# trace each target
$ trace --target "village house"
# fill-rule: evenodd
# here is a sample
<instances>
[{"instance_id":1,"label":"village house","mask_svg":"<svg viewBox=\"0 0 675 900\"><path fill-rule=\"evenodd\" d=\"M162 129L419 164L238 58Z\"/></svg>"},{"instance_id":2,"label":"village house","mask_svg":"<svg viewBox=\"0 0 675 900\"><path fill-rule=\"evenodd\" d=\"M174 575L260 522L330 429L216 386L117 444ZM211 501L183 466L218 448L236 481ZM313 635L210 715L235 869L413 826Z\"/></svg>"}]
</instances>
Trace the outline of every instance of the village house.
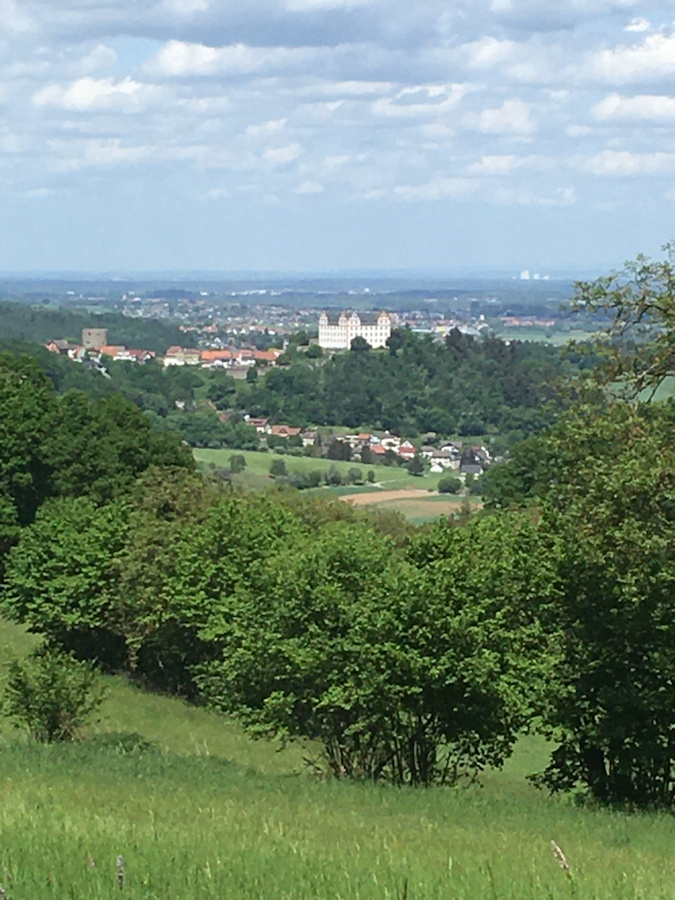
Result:
<instances>
[{"instance_id":1,"label":"village house","mask_svg":"<svg viewBox=\"0 0 675 900\"><path fill-rule=\"evenodd\" d=\"M291 437L299 436L302 430L300 427L293 427L286 425L274 425L269 428L267 433L271 434L273 436L286 438Z\"/></svg>"},{"instance_id":2,"label":"village house","mask_svg":"<svg viewBox=\"0 0 675 900\"><path fill-rule=\"evenodd\" d=\"M254 427L259 434L263 434L268 433L269 429L268 422L267 418L256 417L246 416L245 418L246 422L249 426Z\"/></svg>"},{"instance_id":3,"label":"village house","mask_svg":"<svg viewBox=\"0 0 675 900\"><path fill-rule=\"evenodd\" d=\"M196 365L200 365L201 361L200 351L193 348L185 348L174 345L169 348L164 356L163 363L164 367L173 366Z\"/></svg>"},{"instance_id":4,"label":"village house","mask_svg":"<svg viewBox=\"0 0 675 900\"><path fill-rule=\"evenodd\" d=\"M460 466L460 472L465 475L470 474L476 476L480 476L484 470L484 463L485 461L477 450L482 450L482 448L465 447L462 452Z\"/></svg>"},{"instance_id":5,"label":"village house","mask_svg":"<svg viewBox=\"0 0 675 900\"><path fill-rule=\"evenodd\" d=\"M400 444L396 452L402 459L409 460L415 457L416 453L416 449L410 441L406 440Z\"/></svg>"},{"instance_id":6,"label":"village house","mask_svg":"<svg viewBox=\"0 0 675 900\"><path fill-rule=\"evenodd\" d=\"M62 355L68 355L68 353L75 345L70 344L67 340L52 340L44 345L48 351Z\"/></svg>"},{"instance_id":7,"label":"village house","mask_svg":"<svg viewBox=\"0 0 675 900\"><path fill-rule=\"evenodd\" d=\"M378 441L374 443L371 443L369 448L371 453L376 456L384 456L387 451L385 447Z\"/></svg>"},{"instance_id":8,"label":"village house","mask_svg":"<svg viewBox=\"0 0 675 900\"><path fill-rule=\"evenodd\" d=\"M233 354L230 350L216 349L201 350L201 362L202 368L221 368L230 365L233 359Z\"/></svg>"},{"instance_id":9,"label":"village house","mask_svg":"<svg viewBox=\"0 0 675 900\"><path fill-rule=\"evenodd\" d=\"M402 443L399 438L393 435L389 431L385 431L379 440L379 441L385 450L392 450L396 452Z\"/></svg>"},{"instance_id":10,"label":"village house","mask_svg":"<svg viewBox=\"0 0 675 900\"><path fill-rule=\"evenodd\" d=\"M439 449L434 451L430 458L431 466L431 472L436 474L447 469L451 469L456 470L460 468L460 458L451 452L446 450Z\"/></svg>"},{"instance_id":11,"label":"village house","mask_svg":"<svg viewBox=\"0 0 675 900\"><path fill-rule=\"evenodd\" d=\"M119 361L129 361L139 363L144 363L156 357L155 352L146 350L127 348L126 347L116 355L115 359Z\"/></svg>"},{"instance_id":12,"label":"village house","mask_svg":"<svg viewBox=\"0 0 675 900\"><path fill-rule=\"evenodd\" d=\"M116 359L118 354L126 351L125 345L111 345L105 344L98 348L97 352L99 356L106 356L112 359Z\"/></svg>"},{"instance_id":13,"label":"village house","mask_svg":"<svg viewBox=\"0 0 675 900\"><path fill-rule=\"evenodd\" d=\"M268 366L275 366L278 358L283 354L282 350L277 348L273 348L265 351L259 350L254 351L254 358L256 363Z\"/></svg>"},{"instance_id":14,"label":"village house","mask_svg":"<svg viewBox=\"0 0 675 900\"><path fill-rule=\"evenodd\" d=\"M99 360L104 356L116 361L125 361L137 363L144 363L156 357L154 351L138 349L128 348L124 345L108 345L106 344L97 349L95 354ZM94 356L94 351L89 352Z\"/></svg>"}]
</instances>

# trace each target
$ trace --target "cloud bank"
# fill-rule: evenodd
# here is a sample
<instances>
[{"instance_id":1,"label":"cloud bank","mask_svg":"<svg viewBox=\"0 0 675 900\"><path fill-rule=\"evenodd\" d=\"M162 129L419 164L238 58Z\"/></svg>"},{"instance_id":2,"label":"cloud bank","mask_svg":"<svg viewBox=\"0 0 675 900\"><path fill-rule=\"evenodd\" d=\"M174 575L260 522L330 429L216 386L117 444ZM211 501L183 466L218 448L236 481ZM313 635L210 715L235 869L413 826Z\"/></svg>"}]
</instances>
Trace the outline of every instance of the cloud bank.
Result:
<instances>
[{"instance_id":1,"label":"cloud bank","mask_svg":"<svg viewBox=\"0 0 675 900\"><path fill-rule=\"evenodd\" d=\"M363 265L396 262L407 245L406 265L443 265L443 244L430 229L450 229L458 258L492 254L496 262L535 246L555 263L593 253L604 259L610 239L629 253L670 235L675 179L675 0L647 4L633 0L458 0L452 4L435 0L252 0L245 4L231 0L0 0L0 195L14 216L0 268L119 265L156 268L178 259L180 267L280 266ZM279 232L290 219L297 242ZM43 204L44 222L35 222L37 200ZM627 222L619 231L617 209Z\"/></svg>"}]
</instances>

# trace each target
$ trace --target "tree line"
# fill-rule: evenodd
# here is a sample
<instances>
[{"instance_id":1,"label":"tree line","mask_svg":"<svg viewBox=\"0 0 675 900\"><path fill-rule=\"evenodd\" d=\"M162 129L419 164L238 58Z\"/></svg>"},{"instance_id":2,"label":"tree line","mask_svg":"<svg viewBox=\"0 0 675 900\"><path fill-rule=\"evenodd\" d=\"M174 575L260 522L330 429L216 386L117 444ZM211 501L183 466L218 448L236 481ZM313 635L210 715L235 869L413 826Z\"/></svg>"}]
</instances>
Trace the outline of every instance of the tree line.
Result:
<instances>
[{"instance_id":1,"label":"tree line","mask_svg":"<svg viewBox=\"0 0 675 900\"><path fill-rule=\"evenodd\" d=\"M544 404L558 402L552 385L560 377L577 369L576 361L562 359L559 350L546 344L505 342L493 337L477 338L453 330L443 342L402 329L393 331L386 351L370 351L367 346L317 362L294 346L278 361L282 364L261 379L238 387L237 404L254 414L299 424L362 426L394 430L410 436L431 431L443 434L477 435L492 432L510 436L510 444L544 427L552 419Z\"/></svg>"},{"instance_id":2,"label":"tree line","mask_svg":"<svg viewBox=\"0 0 675 900\"><path fill-rule=\"evenodd\" d=\"M176 435L156 433L141 410L122 396L114 394L93 401L82 391L71 391L59 397L52 382L32 357L0 353L0 567L4 553L17 541L23 527L29 525L44 502L55 497L91 497L93 503L104 504L128 490L136 477L152 464L176 466L192 470L195 464L189 450Z\"/></svg>"},{"instance_id":3,"label":"tree line","mask_svg":"<svg viewBox=\"0 0 675 900\"><path fill-rule=\"evenodd\" d=\"M75 489L72 452L84 453L83 443L51 457L51 490L40 493L5 559L2 612L44 635L49 643L159 688L182 694L239 719L253 734L283 740L303 740L321 751L316 761L342 777L379 779L401 784L458 783L504 761L523 730L539 730L551 739L551 762L536 780L552 790L580 791L601 802L672 807L675 801L675 594L675 402L652 402L640 392L673 374L675 355L669 318L675 308L675 274L670 263L641 262L624 273L618 287L600 282L579 286L577 301L616 312L596 351L608 359L575 386L575 401L550 427L491 472L485 512L462 523L449 519L403 533L389 520L285 489L258 494L237 492L190 470L174 443L163 467L150 467L130 436L117 465L137 460L135 467L120 470L119 488L92 478L99 490ZM21 434L22 405L29 411L45 402L45 378L26 362L7 364L2 401ZM15 463L16 478L4 474L5 497L34 484ZM612 328L632 324L640 329L640 342L619 342ZM37 417L25 416L25 444L31 446ZM106 440L93 445L90 469L105 452ZM8 429L2 457L15 445ZM61 458L65 489L56 488Z\"/></svg>"},{"instance_id":4,"label":"tree line","mask_svg":"<svg viewBox=\"0 0 675 900\"><path fill-rule=\"evenodd\" d=\"M99 313L43 306L38 307L25 303L2 301L0 305L0 332L5 339L38 343L43 344L56 339L66 339L80 345L83 328L96 327L109 329L110 343L149 350L163 355L171 345L180 345L186 337L177 324L160 321L156 319L132 318L116 313Z\"/></svg>"}]
</instances>

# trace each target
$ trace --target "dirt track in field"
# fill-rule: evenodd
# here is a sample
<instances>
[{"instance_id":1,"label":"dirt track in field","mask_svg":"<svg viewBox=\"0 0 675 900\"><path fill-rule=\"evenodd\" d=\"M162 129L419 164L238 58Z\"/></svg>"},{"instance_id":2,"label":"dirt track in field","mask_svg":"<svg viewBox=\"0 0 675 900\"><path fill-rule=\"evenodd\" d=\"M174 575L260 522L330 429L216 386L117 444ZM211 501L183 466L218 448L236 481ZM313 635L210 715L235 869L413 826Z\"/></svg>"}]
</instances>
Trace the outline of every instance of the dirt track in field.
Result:
<instances>
[{"instance_id":1,"label":"dirt track in field","mask_svg":"<svg viewBox=\"0 0 675 900\"><path fill-rule=\"evenodd\" d=\"M408 489L401 489L397 490L381 490L370 492L351 495L343 495L339 498L354 505L365 505L387 501L408 500L418 500L423 497L432 497L437 496L437 492L431 492L422 490Z\"/></svg>"}]
</instances>

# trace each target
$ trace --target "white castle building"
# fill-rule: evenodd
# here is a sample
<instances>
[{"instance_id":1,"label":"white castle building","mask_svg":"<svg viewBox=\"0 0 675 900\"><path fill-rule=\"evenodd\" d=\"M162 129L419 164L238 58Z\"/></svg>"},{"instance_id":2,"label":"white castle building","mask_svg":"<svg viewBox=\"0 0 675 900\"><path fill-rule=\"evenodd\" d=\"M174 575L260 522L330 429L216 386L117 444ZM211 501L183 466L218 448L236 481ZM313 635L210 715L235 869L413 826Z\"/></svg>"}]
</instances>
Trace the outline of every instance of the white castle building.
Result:
<instances>
[{"instance_id":1,"label":"white castle building","mask_svg":"<svg viewBox=\"0 0 675 900\"><path fill-rule=\"evenodd\" d=\"M337 313L328 313L324 311L319 318L319 346L325 349L350 349L351 342L355 337L359 336L365 339L373 349L385 347L387 341L391 334L392 326L391 319L388 313L384 311L377 313L363 313L344 311Z\"/></svg>"}]
</instances>

